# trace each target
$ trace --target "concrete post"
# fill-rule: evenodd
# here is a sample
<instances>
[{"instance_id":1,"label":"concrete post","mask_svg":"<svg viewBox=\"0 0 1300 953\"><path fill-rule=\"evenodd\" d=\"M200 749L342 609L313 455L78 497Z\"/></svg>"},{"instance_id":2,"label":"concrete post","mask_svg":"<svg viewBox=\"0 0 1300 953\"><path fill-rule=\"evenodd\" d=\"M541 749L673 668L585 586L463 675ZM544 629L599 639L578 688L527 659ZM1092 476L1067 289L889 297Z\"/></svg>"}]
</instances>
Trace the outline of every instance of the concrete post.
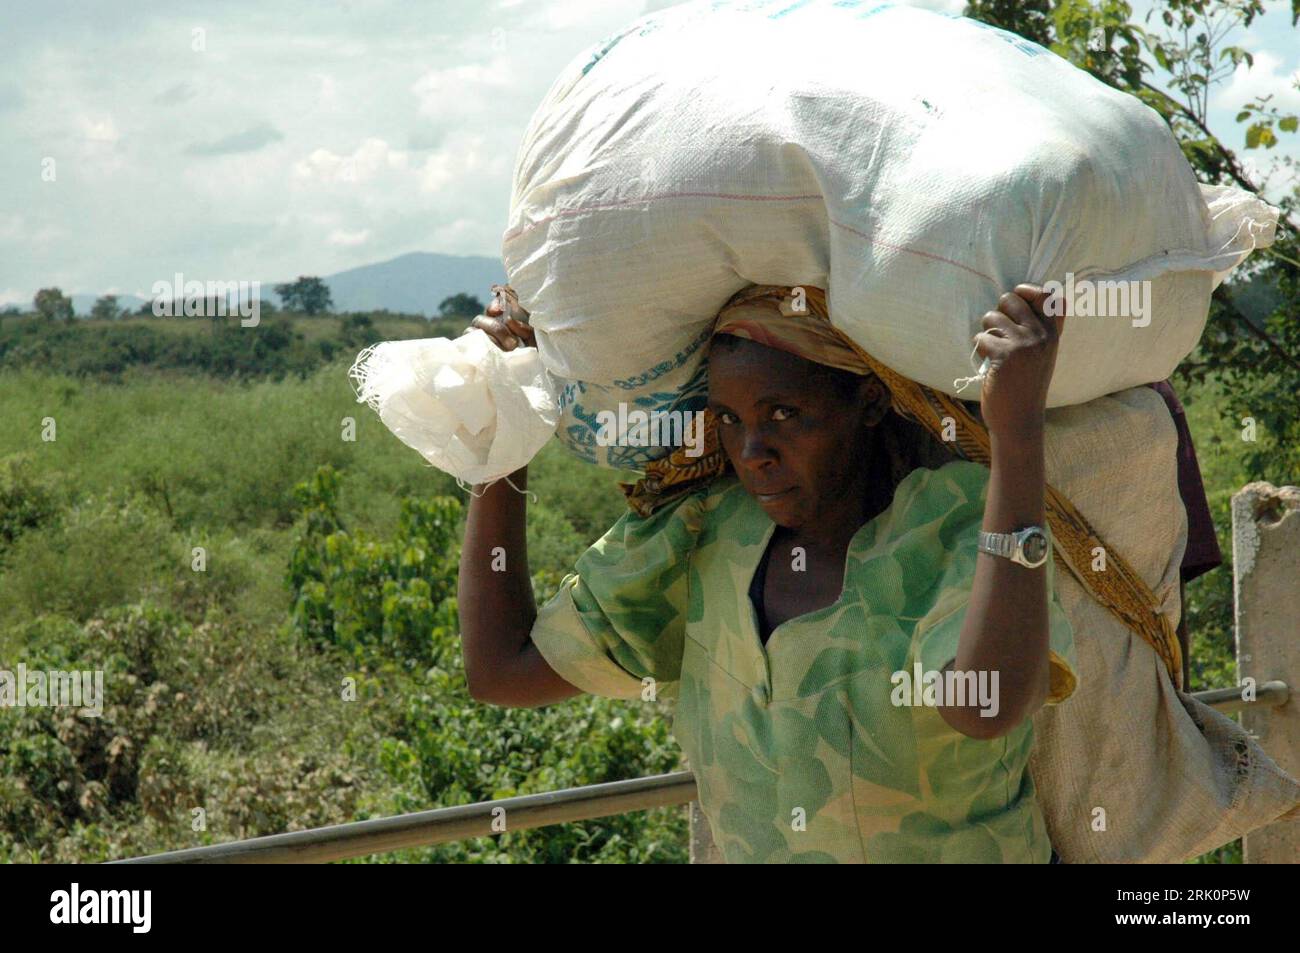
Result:
<instances>
[{"instance_id":1,"label":"concrete post","mask_svg":"<svg viewBox=\"0 0 1300 953\"><path fill-rule=\"evenodd\" d=\"M707 819L700 808L698 801L693 801L688 805L690 826L690 864L720 864L725 862L712 837Z\"/></svg>"},{"instance_id":2,"label":"concrete post","mask_svg":"<svg viewBox=\"0 0 1300 953\"><path fill-rule=\"evenodd\" d=\"M1300 488L1258 482L1247 485L1232 498L1234 586L1237 661L1239 683L1250 677L1257 686L1271 680L1283 680L1291 687L1291 700L1279 707L1252 706L1242 712L1242 723L1280 767L1293 776L1300 776L1300 648ZM1243 862L1296 864L1300 859L1300 820L1272 824L1244 836Z\"/></svg>"}]
</instances>

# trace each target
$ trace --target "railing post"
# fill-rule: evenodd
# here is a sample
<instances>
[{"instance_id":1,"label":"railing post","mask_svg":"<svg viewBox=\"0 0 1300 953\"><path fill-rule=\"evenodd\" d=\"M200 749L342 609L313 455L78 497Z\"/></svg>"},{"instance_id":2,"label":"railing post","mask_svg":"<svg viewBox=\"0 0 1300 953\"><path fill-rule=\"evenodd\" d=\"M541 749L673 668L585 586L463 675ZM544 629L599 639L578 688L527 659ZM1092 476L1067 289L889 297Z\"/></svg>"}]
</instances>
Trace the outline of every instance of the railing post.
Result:
<instances>
[{"instance_id":1,"label":"railing post","mask_svg":"<svg viewBox=\"0 0 1300 953\"><path fill-rule=\"evenodd\" d=\"M1233 550L1236 645L1239 682L1251 677L1257 686L1272 679L1283 679L1294 685L1300 682L1300 488L1290 486L1277 488L1266 482L1250 483L1232 497ZM1281 768L1293 776L1300 775L1300 702L1294 699L1279 707L1253 707L1243 710L1242 723ZM1244 836L1243 862L1295 864L1300 856L1300 820L1272 824Z\"/></svg>"},{"instance_id":2,"label":"railing post","mask_svg":"<svg viewBox=\"0 0 1300 953\"><path fill-rule=\"evenodd\" d=\"M713 839L707 819L701 809L698 801L692 801L689 805L690 851L690 864L720 864L725 862Z\"/></svg>"}]
</instances>

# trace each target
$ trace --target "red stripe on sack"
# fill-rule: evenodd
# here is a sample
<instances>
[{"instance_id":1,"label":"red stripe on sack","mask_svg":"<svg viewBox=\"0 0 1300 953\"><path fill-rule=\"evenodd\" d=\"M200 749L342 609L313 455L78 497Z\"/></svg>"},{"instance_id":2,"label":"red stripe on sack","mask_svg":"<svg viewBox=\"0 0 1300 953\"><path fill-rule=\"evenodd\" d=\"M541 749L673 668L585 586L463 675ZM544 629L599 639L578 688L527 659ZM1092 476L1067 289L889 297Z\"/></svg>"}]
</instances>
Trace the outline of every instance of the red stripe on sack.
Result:
<instances>
[{"instance_id":1,"label":"red stripe on sack","mask_svg":"<svg viewBox=\"0 0 1300 953\"><path fill-rule=\"evenodd\" d=\"M740 201L768 202L773 201L800 201L825 198L820 194L784 196L767 196L743 194L693 192L674 192L612 202L583 206L573 209L567 209L533 223L525 227L508 231L503 238L503 244L507 244L521 237L536 228L558 219L596 210L618 208L663 199L686 198L726 199ZM925 251L884 241L870 236L851 226L830 218L831 223L873 244L947 264L986 280L996 288L1001 288L994 278L962 263Z\"/></svg>"},{"instance_id":2,"label":"red stripe on sack","mask_svg":"<svg viewBox=\"0 0 1300 953\"><path fill-rule=\"evenodd\" d=\"M994 278L959 262L925 251L884 241L867 235L859 230L838 221L831 219L831 223L873 244L922 257L954 266L986 280L1000 290L1000 286Z\"/></svg>"},{"instance_id":3,"label":"red stripe on sack","mask_svg":"<svg viewBox=\"0 0 1300 953\"><path fill-rule=\"evenodd\" d=\"M742 201L798 201L823 198L821 194L782 196L768 196L721 193L687 192L676 192L648 196L608 203L582 206L572 209L567 209L522 228L508 231L503 238L503 244L508 243L534 229L557 219L589 211L614 208L670 198L697 198L726 199Z\"/></svg>"}]
</instances>

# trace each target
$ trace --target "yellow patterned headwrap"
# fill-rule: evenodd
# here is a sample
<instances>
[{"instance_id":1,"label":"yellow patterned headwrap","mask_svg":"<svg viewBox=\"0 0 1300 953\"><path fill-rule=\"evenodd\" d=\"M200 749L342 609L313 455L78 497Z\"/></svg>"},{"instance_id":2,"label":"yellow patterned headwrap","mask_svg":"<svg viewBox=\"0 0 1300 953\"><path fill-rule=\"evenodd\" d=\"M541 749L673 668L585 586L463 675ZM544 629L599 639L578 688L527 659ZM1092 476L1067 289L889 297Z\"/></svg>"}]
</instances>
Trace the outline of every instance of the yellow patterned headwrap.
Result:
<instances>
[{"instance_id":1,"label":"yellow patterned headwrap","mask_svg":"<svg viewBox=\"0 0 1300 953\"><path fill-rule=\"evenodd\" d=\"M785 351L806 360L871 379L865 397L871 406L890 403L889 391L847 338L831 324L824 293L815 288L756 285L745 289L733 296L721 310L715 321L713 336L726 335L747 339L770 348Z\"/></svg>"},{"instance_id":2,"label":"yellow patterned headwrap","mask_svg":"<svg viewBox=\"0 0 1300 953\"><path fill-rule=\"evenodd\" d=\"M789 352L805 359L860 375L872 374L871 369L842 334L832 326L825 304L825 296L817 289L756 285L734 295L717 315L713 335L727 334L748 339L765 346Z\"/></svg>"}]
</instances>

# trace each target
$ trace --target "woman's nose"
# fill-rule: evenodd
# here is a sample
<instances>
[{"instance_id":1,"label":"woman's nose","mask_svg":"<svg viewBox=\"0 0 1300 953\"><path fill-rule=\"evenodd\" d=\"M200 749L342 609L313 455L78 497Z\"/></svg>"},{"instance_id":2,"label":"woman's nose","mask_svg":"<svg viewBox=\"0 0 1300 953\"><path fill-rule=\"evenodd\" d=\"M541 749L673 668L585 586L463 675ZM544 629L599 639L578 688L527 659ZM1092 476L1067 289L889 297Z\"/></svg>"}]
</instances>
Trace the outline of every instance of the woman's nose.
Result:
<instances>
[{"instance_id":1,"label":"woman's nose","mask_svg":"<svg viewBox=\"0 0 1300 953\"><path fill-rule=\"evenodd\" d=\"M776 452L770 441L760 429L753 429L746 432L742 440L741 459L744 464L754 469L761 469L776 462Z\"/></svg>"}]
</instances>

